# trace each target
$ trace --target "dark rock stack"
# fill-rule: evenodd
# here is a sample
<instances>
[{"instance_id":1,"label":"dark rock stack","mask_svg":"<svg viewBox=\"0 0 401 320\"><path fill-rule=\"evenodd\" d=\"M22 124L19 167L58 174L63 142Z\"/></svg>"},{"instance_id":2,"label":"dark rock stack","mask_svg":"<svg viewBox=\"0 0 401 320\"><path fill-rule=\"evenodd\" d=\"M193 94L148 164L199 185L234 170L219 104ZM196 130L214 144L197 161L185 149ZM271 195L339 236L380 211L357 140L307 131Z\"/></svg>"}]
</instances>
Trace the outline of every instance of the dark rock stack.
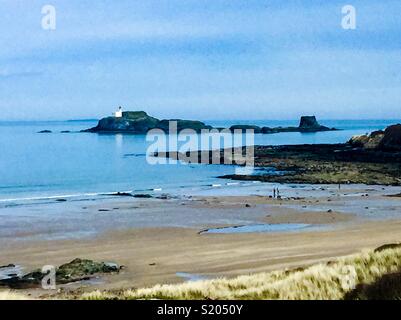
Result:
<instances>
[{"instance_id":1,"label":"dark rock stack","mask_svg":"<svg viewBox=\"0 0 401 320\"><path fill-rule=\"evenodd\" d=\"M302 116L301 118L299 127L302 128L316 128L320 126L318 122L317 121L315 116Z\"/></svg>"},{"instance_id":2,"label":"dark rock stack","mask_svg":"<svg viewBox=\"0 0 401 320\"><path fill-rule=\"evenodd\" d=\"M299 128L301 132L312 132L323 131L327 131L334 130L327 127L320 125L317 120L315 116L302 116L300 121Z\"/></svg>"}]
</instances>

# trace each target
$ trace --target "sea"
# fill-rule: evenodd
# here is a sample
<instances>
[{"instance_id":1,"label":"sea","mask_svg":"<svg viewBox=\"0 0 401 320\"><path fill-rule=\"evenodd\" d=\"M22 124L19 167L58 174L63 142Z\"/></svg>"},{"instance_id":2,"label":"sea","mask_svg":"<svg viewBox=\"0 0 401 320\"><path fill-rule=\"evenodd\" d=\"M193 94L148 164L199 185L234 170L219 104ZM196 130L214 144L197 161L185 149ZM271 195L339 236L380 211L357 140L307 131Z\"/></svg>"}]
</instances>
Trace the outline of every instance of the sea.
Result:
<instances>
[{"instance_id":1,"label":"sea","mask_svg":"<svg viewBox=\"0 0 401 320\"><path fill-rule=\"evenodd\" d=\"M151 164L147 161L146 153L152 142L147 140L145 135L101 134L79 132L96 125L97 120L84 120L80 121L42 121L30 122L24 121L0 122L0 206L35 200L83 197L92 197L119 192L146 193L152 192L181 193L192 188L208 188L221 185L222 181L218 176L235 173L235 166L173 163L167 164ZM396 120L319 120L322 125L342 129L338 131L311 133L282 133L265 135L257 134L254 138L255 145L307 144L330 143L344 143L353 136L385 128L389 125L401 122ZM298 120L279 121L265 120L222 121L204 121L215 127L228 127L234 124L252 124L271 127L284 126L298 126ZM50 130L52 133L37 133L43 130Z\"/></svg>"}]
</instances>

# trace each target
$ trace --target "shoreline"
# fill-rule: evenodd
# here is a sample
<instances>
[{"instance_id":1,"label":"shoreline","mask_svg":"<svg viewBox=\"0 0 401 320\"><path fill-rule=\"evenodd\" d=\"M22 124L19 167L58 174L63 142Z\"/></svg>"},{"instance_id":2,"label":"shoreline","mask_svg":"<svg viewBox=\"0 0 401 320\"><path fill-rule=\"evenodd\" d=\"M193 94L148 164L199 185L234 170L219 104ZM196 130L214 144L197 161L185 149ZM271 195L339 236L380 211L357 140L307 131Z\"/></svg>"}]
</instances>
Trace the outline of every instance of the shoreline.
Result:
<instances>
[{"instance_id":1,"label":"shoreline","mask_svg":"<svg viewBox=\"0 0 401 320\"><path fill-rule=\"evenodd\" d=\"M249 183L230 183L216 187L210 187L172 194L160 192L138 194L134 196L122 194L113 194L96 198L63 201L59 198L44 202L36 202L19 205L13 205L0 208L0 213L3 218L3 223L11 225L13 229L0 231L0 243L12 240L26 241L44 238L50 240L91 237L115 229L161 227L193 227L203 229L225 226L238 226L265 223L286 223L286 217L291 214L309 212L311 218L304 220L296 218L293 222L308 223L315 218L312 214L317 211L326 216L324 220L327 224L327 217L331 214L347 215L347 219L351 216L365 220L386 220L399 218L396 210L401 204L401 187L393 187L354 185L343 186L341 190L332 185L298 185L292 184L280 185L280 199L273 199L273 191L278 184L268 183L253 182ZM274 217L266 218L263 212L280 211L281 218ZM25 226L27 216L30 220L30 228Z\"/></svg>"}]
</instances>

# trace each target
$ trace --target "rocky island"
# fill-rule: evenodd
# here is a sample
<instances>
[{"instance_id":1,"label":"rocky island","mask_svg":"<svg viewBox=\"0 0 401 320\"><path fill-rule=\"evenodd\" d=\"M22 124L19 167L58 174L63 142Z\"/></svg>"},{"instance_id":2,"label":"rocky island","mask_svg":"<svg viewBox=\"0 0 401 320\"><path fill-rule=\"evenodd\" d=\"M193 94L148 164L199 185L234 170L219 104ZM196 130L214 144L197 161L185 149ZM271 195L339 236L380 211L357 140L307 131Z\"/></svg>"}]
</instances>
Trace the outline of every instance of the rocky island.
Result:
<instances>
[{"instance_id":1,"label":"rocky island","mask_svg":"<svg viewBox=\"0 0 401 320\"><path fill-rule=\"evenodd\" d=\"M170 120L160 120L149 115L143 111L128 111L122 113L121 117L116 117L114 116L103 118L99 121L96 127L85 130L83 132L110 133L121 133L144 134L153 129L161 129L168 133ZM192 129L199 133L203 129L212 129L212 127L207 125L200 121L185 120L177 119L170 119L177 122L177 130L179 131L183 129Z\"/></svg>"},{"instance_id":2,"label":"rocky island","mask_svg":"<svg viewBox=\"0 0 401 320\"><path fill-rule=\"evenodd\" d=\"M103 118L99 121L97 126L83 131L84 132L107 133L119 133L142 134L146 134L149 130L156 129L160 129L166 132L169 132L169 121L177 121L177 130L190 129L200 132L205 129L208 130L215 129L222 130L227 128L215 128L200 121L176 119L160 120L154 117L150 116L144 111L128 111L126 112L121 112L116 116L112 116ZM242 130L253 129L255 134L270 134L284 132L300 132L304 133L337 130L334 128L329 128L318 123L315 116L303 116L298 127L277 127L273 128L269 127L262 127L250 125L234 125L227 129L232 131L237 130Z\"/></svg>"}]
</instances>

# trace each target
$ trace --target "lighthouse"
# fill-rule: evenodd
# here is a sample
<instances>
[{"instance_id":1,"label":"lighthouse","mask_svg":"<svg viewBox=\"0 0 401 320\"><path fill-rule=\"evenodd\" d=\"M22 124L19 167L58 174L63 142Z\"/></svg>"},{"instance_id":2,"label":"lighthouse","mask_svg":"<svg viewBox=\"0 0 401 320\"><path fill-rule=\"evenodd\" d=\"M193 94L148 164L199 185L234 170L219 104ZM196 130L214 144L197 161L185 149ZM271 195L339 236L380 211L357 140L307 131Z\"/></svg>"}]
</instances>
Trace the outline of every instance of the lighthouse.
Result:
<instances>
[{"instance_id":1,"label":"lighthouse","mask_svg":"<svg viewBox=\"0 0 401 320\"><path fill-rule=\"evenodd\" d=\"M121 105L115 113L115 117L117 118L121 118L122 116L123 110L122 112L122 108Z\"/></svg>"}]
</instances>

